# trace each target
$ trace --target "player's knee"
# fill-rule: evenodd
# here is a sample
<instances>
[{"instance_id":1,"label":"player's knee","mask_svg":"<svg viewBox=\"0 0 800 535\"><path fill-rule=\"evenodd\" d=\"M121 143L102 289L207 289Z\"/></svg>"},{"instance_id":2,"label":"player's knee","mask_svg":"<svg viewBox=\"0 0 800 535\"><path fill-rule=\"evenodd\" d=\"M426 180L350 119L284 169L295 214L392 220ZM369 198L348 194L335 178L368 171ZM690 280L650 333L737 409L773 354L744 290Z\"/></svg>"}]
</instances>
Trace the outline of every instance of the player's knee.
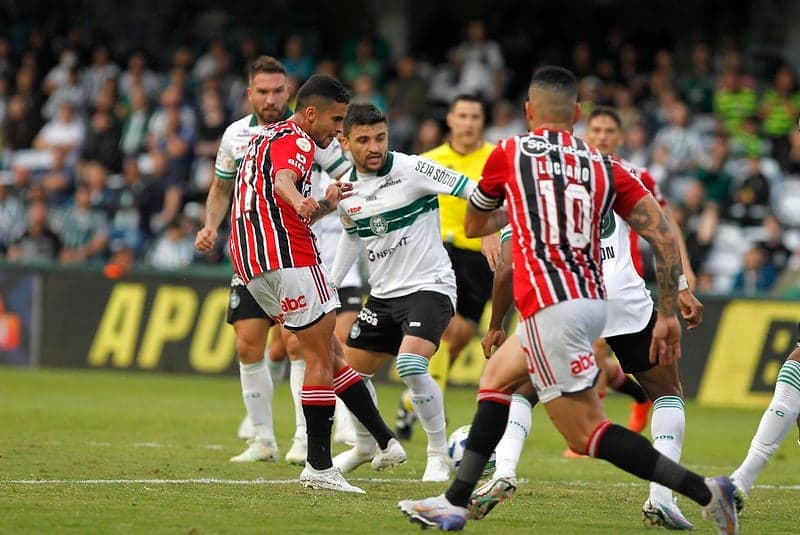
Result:
<instances>
[{"instance_id":1,"label":"player's knee","mask_svg":"<svg viewBox=\"0 0 800 535\"><path fill-rule=\"evenodd\" d=\"M236 343L237 354L240 361L246 364L252 364L264 358L264 347L254 341L254 340L243 337L238 337Z\"/></svg>"}]
</instances>

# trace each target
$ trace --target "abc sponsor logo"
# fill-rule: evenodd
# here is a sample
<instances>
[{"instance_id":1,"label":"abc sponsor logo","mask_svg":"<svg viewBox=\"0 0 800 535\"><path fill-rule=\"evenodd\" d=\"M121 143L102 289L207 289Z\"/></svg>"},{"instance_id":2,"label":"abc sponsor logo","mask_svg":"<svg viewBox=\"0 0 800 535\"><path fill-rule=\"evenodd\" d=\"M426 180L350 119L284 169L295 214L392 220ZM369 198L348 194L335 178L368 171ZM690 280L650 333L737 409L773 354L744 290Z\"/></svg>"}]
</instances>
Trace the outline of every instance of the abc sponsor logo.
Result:
<instances>
[{"instance_id":1,"label":"abc sponsor logo","mask_svg":"<svg viewBox=\"0 0 800 535\"><path fill-rule=\"evenodd\" d=\"M281 308L284 313L289 312L293 312L301 309L306 308L307 304L306 299L304 295L300 295L299 297L295 298L287 297L281 301Z\"/></svg>"},{"instance_id":2,"label":"abc sponsor logo","mask_svg":"<svg viewBox=\"0 0 800 535\"><path fill-rule=\"evenodd\" d=\"M575 359L570 362L570 370L573 375L579 375L586 371L596 367L594 356L590 353L591 354L580 355Z\"/></svg>"}]
</instances>

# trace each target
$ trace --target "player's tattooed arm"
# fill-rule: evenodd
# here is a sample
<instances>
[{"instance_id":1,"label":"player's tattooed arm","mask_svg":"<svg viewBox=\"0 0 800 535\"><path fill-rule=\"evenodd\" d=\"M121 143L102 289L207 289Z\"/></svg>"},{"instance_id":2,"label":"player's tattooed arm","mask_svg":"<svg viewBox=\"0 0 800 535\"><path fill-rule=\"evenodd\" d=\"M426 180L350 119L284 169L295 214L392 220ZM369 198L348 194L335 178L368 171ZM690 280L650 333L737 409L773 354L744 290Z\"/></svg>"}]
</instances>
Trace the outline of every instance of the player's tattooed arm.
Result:
<instances>
[{"instance_id":1,"label":"player's tattooed arm","mask_svg":"<svg viewBox=\"0 0 800 535\"><path fill-rule=\"evenodd\" d=\"M336 209L340 200L350 197L353 193L353 187L351 183L345 182L334 182L326 188L325 198L317 200L318 208L311 214L310 218L312 223L330 213Z\"/></svg>"},{"instance_id":2,"label":"player's tattooed arm","mask_svg":"<svg viewBox=\"0 0 800 535\"><path fill-rule=\"evenodd\" d=\"M658 289L658 308L660 313L666 316L676 315L679 305L678 295L679 277L683 273L678 242L680 237L676 235L666 216L653 197L648 195L637 202L626 218L632 229L646 239L652 246L656 260L656 278Z\"/></svg>"},{"instance_id":3,"label":"player's tattooed arm","mask_svg":"<svg viewBox=\"0 0 800 535\"><path fill-rule=\"evenodd\" d=\"M211 185L206 201L206 212L204 226L197 234L195 242L195 247L201 251L208 251L212 249L216 241L218 229L228 210L235 180L229 179L220 179L215 177Z\"/></svg>"}]
</instances>

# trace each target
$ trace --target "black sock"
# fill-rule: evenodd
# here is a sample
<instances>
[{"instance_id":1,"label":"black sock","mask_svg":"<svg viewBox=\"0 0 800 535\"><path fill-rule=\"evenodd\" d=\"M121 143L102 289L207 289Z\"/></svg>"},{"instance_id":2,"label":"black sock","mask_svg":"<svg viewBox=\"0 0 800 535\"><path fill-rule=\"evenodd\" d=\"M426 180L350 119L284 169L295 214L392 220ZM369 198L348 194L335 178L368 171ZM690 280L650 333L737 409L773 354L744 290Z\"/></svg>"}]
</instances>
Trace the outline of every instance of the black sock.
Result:
<instances>
[{"instance_id":1,"label":"black sock","mask_svg":"<svg viewBox=\"0 0 800 535\"><path fill-rule=\"evenodd\" d=\"M381 450L387 447L389 440L396 437L383 420L364 382L360 379L353 383L342 391L336 393L353 414L373 436Z\"/></svg>"},{"instance_id":2,"label":"black sock","mask_svg":"<svg viewBox=\"0 0 800 535\"><path fill-rule=\"evenodd\" d=\"M595 457L606 460L625 471L641 478L661 484L688 497L703 506L709 503L711 495L703 477L670 460L655 450L647 439L640 435L618 425L610 424L597 438L590 439L589 452Z\"/></svg>"},{"instance_id":3,"label":"black sock","mask_svg":"<svg viewBox=\"0 0 800 535\"><path fill-rule=\"evenodd\" d=\"M633 398L638 404L647 401L648 397L640 385L630 377L626 375L624 382L620 385L612 388L617 391L628 395Z\"/></svg>"},{"instance_id":4,"label":"black sock","mask_svg":"<svg viewBox=\"0 0 800 535\"><path fill-rule=\"evenodd\" d=\"M307 404L304 400L302 406L306 421L307 431L307 453L306 460L315 470L324 470L332 467L331 450L331 434L335 405L335 397L334 403L327 405Z\"/></svg>"},{"instance_id":5,"label":"black sock","mask_svg":"<svg viewBox=\"0 0 800 535\"><path fill-rule=\"evenodd\" d=\"M481 399L483 393L479 393L478 409L474 417L465 445L465 451L454 480L444 495L452 505L466 507L469 501L470 496L482 474L488 460L505 431L509 410L509 404L489 399Z\"/></svg>"}]
</instances>

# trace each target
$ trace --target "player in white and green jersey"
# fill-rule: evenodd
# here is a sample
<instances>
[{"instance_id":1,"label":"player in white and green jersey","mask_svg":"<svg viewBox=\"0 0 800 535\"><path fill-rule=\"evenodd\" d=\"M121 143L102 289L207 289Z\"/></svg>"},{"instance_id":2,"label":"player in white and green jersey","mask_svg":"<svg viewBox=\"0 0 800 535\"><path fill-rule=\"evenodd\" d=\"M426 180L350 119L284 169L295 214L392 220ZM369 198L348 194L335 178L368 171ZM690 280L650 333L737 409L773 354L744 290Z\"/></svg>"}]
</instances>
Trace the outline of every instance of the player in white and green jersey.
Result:
<instances>
[{"instance_id":1,"label":"player in white and green jersey","mask_svg":"<svg viewBox=\"0 0 800 535\"><path fill-rule=\"evenodd\" d=\"M341 201L338 209L345 229L332 271L334 282L338 285L361 251L365 250L371 292L350 332L347 342L346 357L348 364L364 376L370 377L388 357L397 355L397 372L410 391L415 410L428 436L428 460L422 481L445 481L449 479L450 467L447 459L445 422L441 390L428 371L428 364L456 307L456 281L450 260L441 242L437 194L447 194L467 198L477 185L465 177L424 158L388 151L388 124L385 115L373 105L351 105L344 122L344 148L350 150L355 168L347 179L353 183L355 194ZM366 431L357 425L356 447L334 458L334 464L345 473L368 461L375 450L375 443Z\"/></svg>"}]
</instances>

